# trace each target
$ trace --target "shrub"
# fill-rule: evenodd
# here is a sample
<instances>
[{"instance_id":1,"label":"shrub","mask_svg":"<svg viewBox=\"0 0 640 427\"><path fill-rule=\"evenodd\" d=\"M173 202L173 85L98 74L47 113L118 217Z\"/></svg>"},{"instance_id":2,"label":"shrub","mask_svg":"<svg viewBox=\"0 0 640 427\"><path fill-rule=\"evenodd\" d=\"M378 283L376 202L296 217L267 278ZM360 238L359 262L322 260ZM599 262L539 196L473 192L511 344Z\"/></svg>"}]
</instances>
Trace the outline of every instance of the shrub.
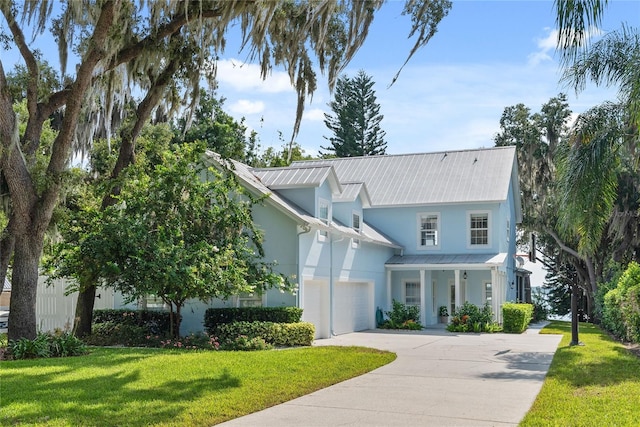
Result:
<instances>
[{"instance_id":1,"label":"shrub","mask_svg":"<svg viewBox=\"0 0 640 427\"><path fill-rule=\"evenodd\" d=\"M419 323L420 317L420 311L419 307L415 306L406 305L395 300L392 300L392 310L384 313L390 318L378 326L383 329L398 329L421 330L423 326Z\"/></svg>"},{"instance_id":2,"label":"shrub","mask_svg":"<svg viewBox=\"0 0 640 427\"><path fill-rule=\"evenodd\" d=\"M157 335L165 335L169 333L170 329L170 313L163 311L144 310L110 309L94 310L93 323L96 324L111 322L118 324L122 324L143 327L148 334Z\"/></svg>"},{"instance_id":3,"label":"shrub","mask_svg":"<svg viewBox=\"0 0 640 427\"><path fill-rule=\"evenodd\" d=\"M81 355L87 353L86 345L80 340L67 332L62 333L39 333L35 339L31 340L24 338L9 341L8 348L10 355L15 359L45 358L52 357L64 357Z\"/></svg>"},{"instance_id":4,"label":"shrub","mask_svg":"<svg viewBox=\"0 0 640 427\"><path fill-rule=\"evenodd\" d=\"M493 314L490 304L485 304L482 308L468 302L465 302L462 306L458 307L453 313L451 323L447 326L447 330L453 332L493 332L498 329L493 320Z\"/></svg>"},{"instance_id":5,"label":"shrub","mask_svg":"<svg viewBox=\"0 0 640 427\"><path fill-rule=\"evenodd\" d=\"M205 329L209 332L213 331L216 326L236 322L253 322L257 321L279 323L297 323L301 321L302 313L302 309L295 307L240 307L236 308L211 308L206 310L205 314L204 323Z\"/></svg>"},{"instance_id":6,"label":"shrub","mask_svg":"<svg viewBox=\"0 0 640 427\"><path fill-rule=\"evenodd\" d=\"M227 343L234 341L238 336L245 336L251 338L261 337L266 343L276 346L307 346L312 344L315 334L315 328L313 324L307 322L289 323L257 322L235 322L233 323L219 325L215 330L214 335L218 337L222 346L226 348Z\"/></svg>"},{"instance_id":7,"label":"shrub","mask_svg":"<svg viewBox=\"0 0 640 427\"><path fill-rule=\"evenodd\" d=\"M509 333L521 333L525 331L532 318L533 312L533 304L510 303L506 303L502 305L503 315L503 331Z\"/></svg>"},{"instance_id":8,"label":"shrub","mask_svg":"<svg viewBox=\"0 0 640 427\"><path fill-rule=\"evenodd\" d=\"M152 346L149 342L148 336L154 336L158 337L160 335L154 335L145 327L127 323L123 323L111 321L93 324L92 332L89 336L85 337L85 341L90 345L103 346Z\"/></svg>"},{"instance_id":9,"label":"shrub","mask_svg":"<svg viewBox=\"0 0 640 427\"><path fill-rule=\"evenodd\" d=\"M635 262L631 262L627 267L613 288L612 283L606 284L602 288L612 288L605 293L602 299L601 308L602 323L603 327L620 339L627 341L640 342L640 265Z\"/></svg>"},{"instance_id":10,"label":"shrub","mask_svg":"<svg viewBox=\"0 0 640 427\"><path fill-rule=\"evenodd\" d=\"M157 336L151 336L147 337L149 345L153 347L193 350L216 350L220 349L220 344L216 338L203 333L189 334L188 336L175 339L168 338L163 340L158 338Z\"/></svg>"},{"instance_id":11,"label":"shrub","mask_svg":"<svg viewBox=\"0 0 640 427\"><path fill-rule=\"evenodd\" d=\"M227 341L223 345L223 350L240 351L247 351L266 350L271 349L274 347L269 344L263 339L259 337L249 337L245 335L240 335Z\"/></svg>"}]
</instances>

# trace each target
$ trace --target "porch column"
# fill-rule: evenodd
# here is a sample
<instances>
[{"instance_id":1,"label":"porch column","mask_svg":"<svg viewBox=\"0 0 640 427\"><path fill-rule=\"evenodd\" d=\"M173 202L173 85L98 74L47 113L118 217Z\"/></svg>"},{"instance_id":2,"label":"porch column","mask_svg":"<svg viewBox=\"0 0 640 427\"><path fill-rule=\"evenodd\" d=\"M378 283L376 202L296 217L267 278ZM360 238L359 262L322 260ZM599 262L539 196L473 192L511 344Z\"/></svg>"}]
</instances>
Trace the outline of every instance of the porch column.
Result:
<instances>
[{"instance_id":1,"label":"porch column","mask_svg":"<svg viewBox=\"0 0 640 427\"><path fill-rule=\"evenodd\" d=\"M494 313L495 322L502 323L501 314L501 308L503 297L504 290L500 283L499 275L497 274L497 270L495 267L491 269L492 296L492 309Z\"/></svg>"},{"instance_id":2,"label":"porch column","mask_svg":"<svg viewBox=\"0 0 640 427\"><path fill-rule=\"evenodd\" d=\"M387 287L387 298L386 300L387 310L390 311L392 310L391 283L392 270L387 269L386 274L387 272L387 279L386 283Z\"/></svg>"},{"instance_id":3,"label":"porch column","mask_svg":"<svg viewBox=\"0 0 640 427\"><path fill-rule=\"evenodd\" d=\"M455 281L454 279L455 287L455 304L456 308L460 307L462 305L461 301L460 286L460 270L456 269L455 271L454 269L454 275ZM452 313L449 314L453 315Z\"/></svg>"},{"instance_id":4,"label":"porch column","mask_svg":"<svg viewBox=\"0 0 640 427\"><path fill-rule=\"evenodd\" d=\"M426 318L427 320L426 313L426 291L425 272L424 268L419 270L420 282L420 317L421 317L420 321L422 325L426 325Z\"/></svg>"}]
</instances>

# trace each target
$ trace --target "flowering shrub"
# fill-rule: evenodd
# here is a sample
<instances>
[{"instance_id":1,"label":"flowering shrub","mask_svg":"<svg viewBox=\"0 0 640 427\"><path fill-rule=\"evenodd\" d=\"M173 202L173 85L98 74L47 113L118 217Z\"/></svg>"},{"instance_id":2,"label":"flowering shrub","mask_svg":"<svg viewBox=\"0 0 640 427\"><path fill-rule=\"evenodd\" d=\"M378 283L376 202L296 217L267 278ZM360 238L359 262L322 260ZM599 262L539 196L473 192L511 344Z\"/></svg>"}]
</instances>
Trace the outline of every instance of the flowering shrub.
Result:
<instances>
[{"instance_id":1,"label":"flowering shrub","mask_svg":"<svg viewBox=\"0 0 640 427\"><path fill-rule=\"evenodd\" d=\"M217 350L221 347L216 337L210 336L201 332L200 334L194 334L178 339L168 339L162 340L157 337L147 337L150 343L158 339L158 347L163 348L171 348L197 350L199 349L206 350Z\"/></svg>"},{"instance_id":2,"label":"flowering shrub","mask_svg":"<svg viewBox=\"0 0 640 427\"><path fill-rule=\"evenodd\" d=\"M423 326L419 323L420 315L420 309L416 306L408 306L393 299L392 306L392 311L384 312L388 317L388 319L378 326L383 329L398 329L417 330L421 330Z\"/></svg>"},{"instance_id":3,"label":"flowering shrub","mask_svg":"<svg viewBox=\"0 0 640 427\"><path fill-rule=\"evenodd\" d=\"M457 308L453 313L451 323L447 326L447 330L451 332L494 332L499 329L498 325L493 322L493 314L490 304L485 304L482 308L468 302L465 302L462 306Z\"/></svg>"}]
</instances>

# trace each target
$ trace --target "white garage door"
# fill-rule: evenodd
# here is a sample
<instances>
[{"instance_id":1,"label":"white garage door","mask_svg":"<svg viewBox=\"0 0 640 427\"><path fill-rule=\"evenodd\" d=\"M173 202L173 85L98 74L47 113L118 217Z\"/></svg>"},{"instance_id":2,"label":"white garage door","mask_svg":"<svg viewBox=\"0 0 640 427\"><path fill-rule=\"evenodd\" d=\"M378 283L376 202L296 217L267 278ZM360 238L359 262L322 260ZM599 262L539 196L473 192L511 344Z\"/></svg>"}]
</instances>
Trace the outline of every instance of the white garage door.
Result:
<instances>
[{"instance_id":1,"label":"white garage door","mask_svg":"<svg viewBox=\"0 0 640 427\"><path fill-rule=\"evenodd\" d=\"M335 285L335 294L334 333L341 334L369 329L372 327L372 319L374 315L373 303L372 286L366 283L346 282L337 282Z\"/></svg>"},{"instance_id":2,"label":"white garage door","mask_svg":"<svg viewBox=\"0 0 640 427\"><path fill-rule=\"evenodd\" d=\"M303 284L304 288L303 291L304 295L302 320L315 324L315 338L329 338L329 286L328 281L309 280L305 280Z\"/></svg>"}]
</instances>

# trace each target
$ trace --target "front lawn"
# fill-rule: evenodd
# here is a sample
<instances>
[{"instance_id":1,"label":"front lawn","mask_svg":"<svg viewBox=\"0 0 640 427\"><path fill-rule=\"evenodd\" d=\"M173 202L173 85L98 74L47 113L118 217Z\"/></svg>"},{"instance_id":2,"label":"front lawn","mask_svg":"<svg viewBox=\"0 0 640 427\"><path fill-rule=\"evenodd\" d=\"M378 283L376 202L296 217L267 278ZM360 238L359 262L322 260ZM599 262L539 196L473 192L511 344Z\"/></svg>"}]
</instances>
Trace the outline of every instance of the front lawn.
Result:
<instances>
[{"instance_id":1,"label":"front lawn","mask_svg":"<svg viewBox=\"0 0 640 427\"><path fill-rule=\"evenodd\" d=\"M0 362L0 425L22 424L56 426L135 426L150 425L199 426L216 424L281 403L364 373L391 362L397 357L392 353L356 347L314 347L258 352L189 351L152 349L94 348L89 356Z\"/></svg>"},{"instance_id":2,"label":"front lawn","mask_svg":"<svg viewBox=\"0 0 640 427\"><path fill-rule=\"evenodd\" d=\"M554 357L541 391L531 409L522 422L521 426L637 426L640 421L640 358L631 353L621 344L610 339L608 335L596 326L589 324L580 324L579 337L584 346L569 346L571 339L571 324L566 322L553 322L540 333L564 334Z\"/></svg>"}]
</instances>

